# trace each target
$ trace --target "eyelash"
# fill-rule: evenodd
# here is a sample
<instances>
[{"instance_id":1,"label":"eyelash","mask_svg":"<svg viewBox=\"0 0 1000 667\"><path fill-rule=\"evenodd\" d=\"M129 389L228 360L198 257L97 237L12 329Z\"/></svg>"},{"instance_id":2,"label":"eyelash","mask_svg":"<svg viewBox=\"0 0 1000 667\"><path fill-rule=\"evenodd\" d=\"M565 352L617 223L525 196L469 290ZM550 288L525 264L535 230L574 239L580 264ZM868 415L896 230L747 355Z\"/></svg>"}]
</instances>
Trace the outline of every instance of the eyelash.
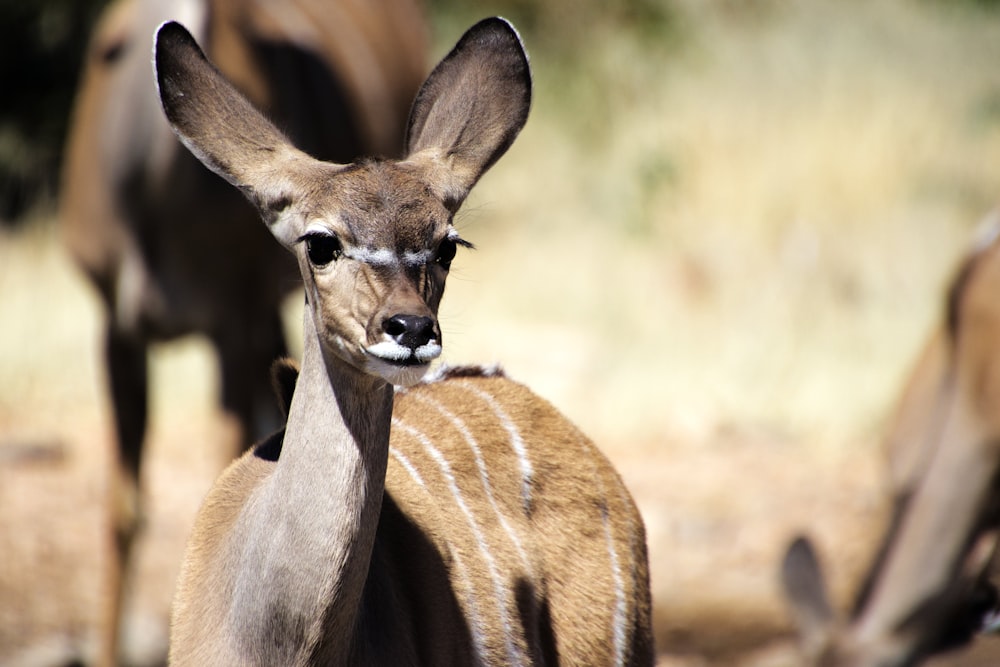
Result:
<instances>
[{"instance_id":1,"label":"eyelash","mask_svg":"<svg viewBox=\"0 0 1000 667\"><path fill-rule=\"evenodd\" d=\"M457 234L445 237L441 242L438 247L434 261L446 270L448 270L457 252L457 246L473 249L473 244L460 238Z\"/></svg>"}]
</instances>

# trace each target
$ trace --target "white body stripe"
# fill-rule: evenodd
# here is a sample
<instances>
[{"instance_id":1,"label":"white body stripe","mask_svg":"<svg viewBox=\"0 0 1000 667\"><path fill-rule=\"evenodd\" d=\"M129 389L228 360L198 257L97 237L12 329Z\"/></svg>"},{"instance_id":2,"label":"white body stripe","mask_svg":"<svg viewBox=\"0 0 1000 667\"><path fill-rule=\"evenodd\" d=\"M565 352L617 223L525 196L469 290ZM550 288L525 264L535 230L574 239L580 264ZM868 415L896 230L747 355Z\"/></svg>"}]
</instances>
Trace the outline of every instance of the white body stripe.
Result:
<instances>
[{"instance_id":1,"label":"white body stripe","mask_svg":"<svg viewBox=\"0 0 1000 667\"><path fill-rule=\"evenodd\" d=\"M615 591L615 603L613 615L614 655L614 664L620 667L625 664L627 634L626 630L627 620L627 604L619 557L614 542L609 517L610 509L607 505L607 491L595 465L592 462L593 477L598 487L599 496L605 500L601 508L601 518L606 540L606 543Z\"/></svg>"},{"instance_id":2,"label":"white body stripe","mask_svg":"<svg viewBox=\"0 0 1000 667\"><path fill-rule=\"evenodd\" d=\"M404 469L408 472L411 477L422 489L426 490L426 486L418 471L404 454L394 447L390 447L389 452L391 456L397 460Z\"/></svg>"},{"instance_id":3,"label":"white body stripe","mask_svg":"<svg viewBox=\"0 0 1000 667\"><path fill-rule=\"evenodd\" d=\"M508 589L504 585L489 547L475 518L462 495L450 465L447 460L424 433L393 416L392 425L417 440L438 465L458 506L464 515L490 573L500 619L503 627L505 651L509 665L526 665L526 659L521 648L514 638L508 611L510 607Z\"/></svg>"},{"instance_id":4,"label":"white body stripe","mask_svg":"<svg viewBox=\"0 0 1000 667\"><path fill-rule=\"evenodd\" d=\"M481 612L478 607L467 569L459 553L450 550L449 554L453 557L455 569L458 573L462 586L466 592L465 596L467 613L470 621L470 631L475 651L476 665L482 665L486 651L485 638L482 631L483 624ZM407 472L420 488L429 494L430 493L416 468L403 453L394 447L390 447L390 454Z\"/></svg>"},{"instance_id":5,"label":"white body stripe","mask_svg":"<svg viewBox=\"0 0 1000 667\"><path fill-rule=\"evenodd\" d=\"M608 516L608 510L605 506L602 510L602 521L605 533L615 588L615 604L613 625L615 657L614 664L620 666L625 665L626 645L626 632L625 628L627 616L627 605L625 597L624 587L617 550L615 549Z\"/></svg>"},{"instance_id":6,"label":"white body stripe","mask_svg":"<svg viewBox=\"0 0 1000 667\"><path fill-rule=\"evenodd\" d=\"M482 484L487 498L502 527L515 547L528 574L532 574L532 568L520 539L497 504L489 479L489 474L477 441L463 421L439 402L424 396L416 395L415 397L421 402L431 406L439 412L460 432L473 453Z\"/></svg>"},{"instance_id":7,"label":"white body stripe","mask_svg":"<svg viewBox=\"0 0 1000 667\"><path fill-rule=\"evenodd\" d=\"M525 512L531 516L533 499L532 488L534 472L526 447L519 430L508 415L491 394L483 391L469 382L461 381L462 386L488 404L510 437L511 444L518 458L521 472L522 484L522 501Z\"/></svg>"}]
</instances>

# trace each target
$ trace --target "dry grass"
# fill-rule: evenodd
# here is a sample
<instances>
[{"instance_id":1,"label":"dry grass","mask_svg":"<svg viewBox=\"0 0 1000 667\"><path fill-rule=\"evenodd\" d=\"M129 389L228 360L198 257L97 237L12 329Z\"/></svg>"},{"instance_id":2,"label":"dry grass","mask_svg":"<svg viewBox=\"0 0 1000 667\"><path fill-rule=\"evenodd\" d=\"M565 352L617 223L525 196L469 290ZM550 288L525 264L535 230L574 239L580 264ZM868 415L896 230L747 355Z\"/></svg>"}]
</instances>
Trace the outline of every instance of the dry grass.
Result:
<instances>
[{"instance_id":1,"label":"dry grass","mask_svg":"<svg viewBox=\"0 0 1000 667\"><path fill-rule=\"evenodd\" d=\"M622 470L648 519L661 646L676 654L670 664L732 663L732 652L762 641L785 627L773 570L789 534L806 527L818 537L842 600L865 561L883 509L877 438L907 366L938 315L940 293L978 218L996 203L1000 182L1000 15L971 7L899 0L726 3L678 2L662 40L623 21L572 27L586 42L558 39L558 13L553 10L526 35L536 73L536 105L528 127L507 157L484 180L460 219L463 234L481 248L458 259L442 315L449 361L496 361L555 402L603 445ZM0 465L0 658L55 629L86 638L97 588L88 574L98 561L94 506L103 492L100 463L108 445L107 410L97 358L98 312L92 296L55 246L51 231L42 225L26 235L0 237L0 454L22 443L65 445L66 458ZM162 620L187 520L219 462L194 442L212 440L213 368L201 342L185 341L158 349L154 366L153 515L138 588L144 613Z\"/></svg>"}]
</instances>

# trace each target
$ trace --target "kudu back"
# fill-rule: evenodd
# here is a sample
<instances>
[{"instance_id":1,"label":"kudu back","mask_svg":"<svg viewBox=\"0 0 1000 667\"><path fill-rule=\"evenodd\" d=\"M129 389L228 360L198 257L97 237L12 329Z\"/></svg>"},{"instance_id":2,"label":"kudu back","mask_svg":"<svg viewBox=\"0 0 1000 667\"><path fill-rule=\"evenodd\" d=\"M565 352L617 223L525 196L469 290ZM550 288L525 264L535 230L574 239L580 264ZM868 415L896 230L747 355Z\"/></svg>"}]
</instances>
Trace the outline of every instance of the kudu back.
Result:
<instances>
[{"instance_id":1,"label":"kudu back","mask_svg":"<svg viewBox=\"0 0 1000 667\"><path fill-rule=\"evenodd\" d=\"M799 540L790 548L783 569L784 585L814 664L836 667L887 667L918 664L933 654L969 644L998 600L990 579L1000 524L1000 392L1000 215L994 214L982 224L976 243L963 261L948 292L941 325L924 348L905 387L885 441L893 502L891 517L873 563L863 582L850 618L839 621L827 598L817 560L808 541Z\"/></svg>"},{"instance_id":2,"label":"kudu back","mask_svg":"<svg viewBox=\"0 0 1000 667\"><path fill-rule=\"evenodd\" d=\"M207 335L219 357L222 410L233 427L227 453L234 455L281 423L267 377L272 360L287 353L279 310L283 299L301 284L295 263L257 222L257 213L241 194L201 165L177 140L162 116L150 67L152 34L164 19L181 19L190 25L224 73L300 147L326 159L348 161L363 155L393 155L402 143L401 130L412 99L426 72L426 29L420 7L412 0L190 0L186 1L121 0L107 8L91 40L73 117L64 164L59 213L69 251L100 294L106 313L104 351L117 440L111 519L116 541L106 599L118 601L139 512L139 476L147 421L148 385L147 353L150 343L192 333ZM110 663L115 639L111 630L105 632L102 662ZM117 627L118 603L105 613L105 627Z\"/></svg>"}]
</instances>

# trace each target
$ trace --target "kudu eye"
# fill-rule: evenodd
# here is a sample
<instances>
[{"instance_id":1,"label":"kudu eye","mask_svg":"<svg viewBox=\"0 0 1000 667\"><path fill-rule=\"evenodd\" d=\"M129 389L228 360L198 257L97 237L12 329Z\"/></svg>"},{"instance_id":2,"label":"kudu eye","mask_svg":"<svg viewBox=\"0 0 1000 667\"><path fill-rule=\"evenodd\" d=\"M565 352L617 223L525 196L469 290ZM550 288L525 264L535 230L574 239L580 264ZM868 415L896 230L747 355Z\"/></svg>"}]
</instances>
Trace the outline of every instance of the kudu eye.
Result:
<instances>
[{"instance_id":1,"label":"kudu eye","mask_svg":"<svg viewBox=\"0 0 1000 667\"><path fill-rule=\"evenodd\" d=\"M449 269L452 262L456 254L457 249L457 245L456 241L450 238L445 238L439 245L435 259L435 262L445 269Z\"/></svg>"},{"instance_id":2,"label":"kudu eye","mask_svg":"<svg viewBox=\"0 0 1000 667\"><path fill-rule=\"evenodd\" d=\"M305 237L307 252L310 261L314 266L321 267L339 258L342 253L342 246L339 240L336 236L325 234L310 234Z\"/></svg>"}]
</instances>

